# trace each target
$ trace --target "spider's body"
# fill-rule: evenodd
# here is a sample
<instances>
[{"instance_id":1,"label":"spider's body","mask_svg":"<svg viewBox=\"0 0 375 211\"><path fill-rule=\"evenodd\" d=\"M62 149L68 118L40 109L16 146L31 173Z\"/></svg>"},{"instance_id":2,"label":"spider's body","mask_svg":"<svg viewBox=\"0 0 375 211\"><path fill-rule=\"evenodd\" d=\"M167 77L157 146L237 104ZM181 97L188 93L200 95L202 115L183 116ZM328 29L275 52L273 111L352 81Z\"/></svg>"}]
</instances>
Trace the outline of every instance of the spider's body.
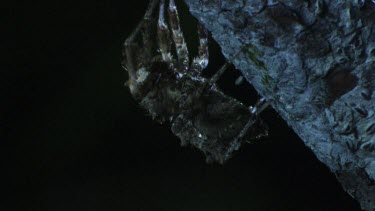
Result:
<instances>
[{"instance_id":1,"label":"spider's body","mask_svg":"<svg viewBox=\"0 0 375 211\"><path fill-rule=\"evenodd\" d=\"M206 154L207 160L225 161L240 145L246 136L248 128L257 129L253 127L259 113L268 106L262 99L256 107L250 109L235 99L222 93L217 87L215 83L227 67L227 63L210 79L202 77L201 72L206 68L208 61L207 32L202 25L198 25L198 33L200 41L199 54L190 64L188 52L179 24L177 10L173 0L170 0L168 10L171 33L164 17L165 0L152 0L146 13L145 17L124 44L124 59L123 64L129 73L128 85L133 96L152 117L162 123L169 122L172 126L172 132L180 138L183 145L191 144L202 150ZM154 19L152 15L157 6L159 1L159 14L157 24L153 27ZM136 41L136 36L143 30L142 40L144 47L140 49ZM153 55L153 44L157 40L160 54ZM170 37L171 35L174 43L174 54ZM158 35L154 38L155 30Z\"/></svg>"}]
</instances>

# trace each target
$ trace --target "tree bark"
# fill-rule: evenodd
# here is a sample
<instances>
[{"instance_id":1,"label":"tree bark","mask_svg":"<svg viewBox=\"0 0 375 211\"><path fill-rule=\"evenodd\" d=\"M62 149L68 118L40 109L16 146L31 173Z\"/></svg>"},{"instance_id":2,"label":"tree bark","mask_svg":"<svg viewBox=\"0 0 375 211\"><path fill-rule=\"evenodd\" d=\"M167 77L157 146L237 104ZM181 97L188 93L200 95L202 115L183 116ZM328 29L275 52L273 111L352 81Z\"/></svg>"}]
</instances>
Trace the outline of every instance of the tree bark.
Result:
<instances>
[{"instance_id":1,"label":"tree bark","mask_svg":"<svg viewBox=\"0 0 375 211\"><path fill-rule=\"evenodd\" d=\"M260 94L270 101L273 107L294 130L304 142L315 154L319 160L327 165L335 174L345 190L360 203L363 210L375 210L375 98L374 94L375 84L375 6L372 1L350 0L335 1L325 0L287 0L281 1L273 0L185 0L192 14L202 22L222 48L227 59L231 60L244 76L256 89ZM232 56L239 51L243 52L232 60Z\"/></svg>"}]
</instances>

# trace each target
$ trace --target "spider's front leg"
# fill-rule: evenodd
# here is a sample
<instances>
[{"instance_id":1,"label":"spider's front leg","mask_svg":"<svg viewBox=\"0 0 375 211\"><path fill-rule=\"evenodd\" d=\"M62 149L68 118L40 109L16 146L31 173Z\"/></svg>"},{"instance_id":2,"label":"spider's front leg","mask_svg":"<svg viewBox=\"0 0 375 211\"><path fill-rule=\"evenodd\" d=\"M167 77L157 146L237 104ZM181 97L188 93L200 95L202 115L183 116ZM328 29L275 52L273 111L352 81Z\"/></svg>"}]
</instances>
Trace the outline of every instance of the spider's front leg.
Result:
<instances>
[{"instance_id":1,"label":"spider's front leg","mask_svg":"<svg viewBox=\"0 0 375 211\"><path fill-rule=\"evenodd\" d=\"M172 60L172 56L171 51L172 45L170 35L170 31L169 31L167 23L166 24L164 15L165 7L165 0L161 0L160 2L159 9L159 13L157 29L158 41L159 49L162 56L162 60L167 62L171 62Z\"/></svg>"},{"instance_id":2,"label":"spider's front leg","mask_svg":"<svg viewBox=\"0 0 375 211\"><path fill-rule=\"evenodd\" d=\"M154 48L154 39L155 31L154 22L156 18L153 17L154 8L156 7L159 0L152 0L144 16L143 21L142 33L143 43L143 61L147 63L151 62L153 56L152 54L155 49Z\"/></svg>"},{"instance_id":3,"label":"spider's front leg","mask_svg":"<svg viewBox=\"0 0 375 211\"><path fill-rule=\"evenodd\" d=\"M137 70L140 64L146 61L146 62L150 60L151 53L150 51L151 47L150 32L148 27L152 19L152 14L159 0L151 0L148 6L148 8L143 19L139 22L137 26L131 34L124 43L123 48L123 56L124 58L122 62L124 69L128 71L129 77L127 84L129 87L131 94L135 97L137 97L139 93L139 88L137 82L138 77L137 76ZM136 41L136 39L143 30L143 43L146 48L141 49Z\"/></svg>"},{"instance_id":4,"label":"spider's front leg","mask_svg":"<svg viewBox=\"0 0 375 211\"><path fill-rule=\"evenodd\" d=\"M208 41L208 33L206 28L200 23L198 23L198 32L199 42L198 53L198 57L194 58L191 67L191 69L196 72L201 73L201 71L207 67L209 60Z\"/></svg>"},{"instance_id":5,"label":"spider's front leg","mask_svg":"<svg viewBox=\"0 0 375 211\"><path fill-rule=\"evenodd\" d=\"M170 24L172 31L172 35L175 45L179 64L181 65L183 71L187 71L189 67L189 55L186 43L185 42L183 34L181 30L178 14L176 6L174 0L170 0L169 3L168 11Z\"/></svg>"}]
</instances>

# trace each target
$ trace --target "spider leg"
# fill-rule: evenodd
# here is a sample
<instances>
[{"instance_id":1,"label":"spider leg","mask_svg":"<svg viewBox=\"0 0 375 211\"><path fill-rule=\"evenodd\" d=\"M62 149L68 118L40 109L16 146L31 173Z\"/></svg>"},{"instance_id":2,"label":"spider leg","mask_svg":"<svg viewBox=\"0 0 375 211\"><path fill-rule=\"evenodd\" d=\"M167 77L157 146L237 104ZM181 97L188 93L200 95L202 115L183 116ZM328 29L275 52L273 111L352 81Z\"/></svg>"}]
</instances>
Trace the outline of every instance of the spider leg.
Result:
<instances>
[{"instance_id":1,"label":"spider leg","mask_svg":"<svg viewBox=\"0 0 375 211\"><path fill-rule=\"evenodd\" d=\"M198 30L199 42L198 53L198 57L194 58L192 64L192 69L197 71L200 72L207 67L209 60L208 44L208 40L207 37L208 37L206 28L200 23L198 23Z\"/></svg>"},{"instance_id":2,"label":"spider leg","mask_svg":"<svg viewBox=\"0 0 375 211\"><path fill-rule=\"evenodd\" d=\"M165 4L165 0L161 0L160 2L159 9L159 14L157 30L159 48L162 55L162 60L166 61L167 62L172 62L171 45L170 32L164 18Z\"/></svg>"},{"instance_id":3,"label":"spider leg","mask_svg":"<svg viewBox=\"0 0 375 211\"><path fill-rule=\"evenodd\" d=\"M231 63L228 61L226 61L224 65L207 81L205 82L203 86L200 87L197 91L197 96L201 96L205 91L206 90L210 88L215 84L228 68ZM240 49L232 58L232 60L239 56L239 55L241 51Z\"/></svg>"},{"instance_id":4,"label":"spider leg","mask_svg":"<svg viewBox=\"0 0 375 211\"><path fill-rule=\"evenodd\" d=\"M177 9L174 0L170 0L169 3L169 7L168 11L170 24L172 31L172 35L175 45L177 53L178 60L181 65L182 65L182 69L186 71L188 69L189 65L189 55L188 51L187 46L184 39L183 34L180 27L179 19Z\"/></svg>"},{"instance_id":5,"label":"spider leg","mask_svg":"<svg viewBox=\"0 0 375 211\"><path fill-rule=\"evenodd\" d=\"M152 33L154 28L151 26L153 26L153 22L154 20L152 16L155 8L157 4L158 0L152 0L144 16L143 21L142 31L143 45L143 61L147 62L151 62L152 54L153 49L154 51L153 41L153 37L151 36L155 35Z\"/></svg>"},{"instance_id":6,"label":"spider leg","mask_svg":"<svg viewBox=\"0 0 375 211\"><path fill-rule=\"evenodd\" d=\"M249 108L251 115L250 119L249 120L239 134L236 139L239 140L241 140L246 134L250 127L252 127L257 120L260 113L267 108L270 104L271 103L264 98L261 98L255 105L254 107L250 106Z\"/></svg>"},{"instance_id":7,"label":"spider leg","mask_svg":"<svg viewBox=\"0 0 375 211\"><path fill-rule=\"evenodd\" d=\"M132 34L128 37L124 43L123 48L123 53L124 59L122 63L124 69L128 71L130 80L136 80L136 67L137 59L136 55L139 53L138 49L138 44L134 42L134 39L141 29L141 24L139 24L135 29Z\"/></svg>"},{"instance_id":8,"label":"spider leg","mask_svg":"<svg viewBox=\"0 0 375 211\"><path fill-rule=\"evenodd\" d=\"M249 129L254 125L257 120L260 113L267 108L270 104L271 103L264 98L261 98L255 105L254 107L250 106L249 109L251 114L250 118L243 128L239 134L234 140L231 144L231 146L229 150L227 152L225 156L225 159L227 159L233 151L237 149L239 147L239 143L241 142L243 138L246 134Z\"/></svg>"},{"instance_id":9,"label":"spider leg","mask_svg":"<svg viewBox=\"0 0 375 211\"><path fill-rule=\"evenodd\" d=\"M137 36L140 32L145 23L145 19L149 19L158 1L159 0L152 0L149 4L148 8L145 15L145 18L140 21L137 26L131 34L126 40L124 43L123 48L123 52L124 60L122 63L124 67L129 73L129 77L130 81L135 81L136 79L136 66L138 62L138 60L137 56L140 52L139 51L139 46L136 42L135 40Z\"/></svg>"},{"instance_id":10,"label":"spider leg","mask_svg":"<svg viewBox=\"0 0 375 211\"><path fill-rule=\"evenodd\" d=\"M226 61L226 63L210 78L209 83L212 84L216 83L219 79L224 73L228 68L231 63L232 62ZM239 56L239 55L242 51L241 50L239 51L233 56L231 60L232 60Z\"/></svg>"},{"instance_id":11,"label":"spider leg","mask_svg":"<svg viewBox=\"0 0 375 211\"><path fill-rule=\"evenodd\" d=\"M270 105L270 102L265 99L266 98L261 98L255 105L255 106L250 108L250 110L251 114L257 117L258 115Z\"/></svg>"}]
</instances>

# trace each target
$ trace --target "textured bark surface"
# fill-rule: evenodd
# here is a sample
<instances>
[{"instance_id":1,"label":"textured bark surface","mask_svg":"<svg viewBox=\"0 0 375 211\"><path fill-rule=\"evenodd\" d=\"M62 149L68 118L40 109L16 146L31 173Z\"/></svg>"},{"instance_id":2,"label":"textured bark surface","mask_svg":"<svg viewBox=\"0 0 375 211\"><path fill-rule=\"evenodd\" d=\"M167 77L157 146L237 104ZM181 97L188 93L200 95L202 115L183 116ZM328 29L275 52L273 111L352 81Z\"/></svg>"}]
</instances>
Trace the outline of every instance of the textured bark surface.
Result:
<instances>
[{"instance_id":1,"label":"textured bark surface","mask_svg":"<svg viewBox=\"0 0 375 211\"><path fill-rule=\"evenodd\" d=\"M233 55L242 49L242 53L232 61L259 93L272 102L273 107L295 131L309 148L314 152L319 160L326 164L337 177L346 191L359 201L364 210L375 210L375 60L375 6L371 1L349 0L336 1L324 0L287 0L281 1L273 0L185 0L194 16L205 25L222 48L225 56L230 60Z\"/></svg>"}]
</instances>

